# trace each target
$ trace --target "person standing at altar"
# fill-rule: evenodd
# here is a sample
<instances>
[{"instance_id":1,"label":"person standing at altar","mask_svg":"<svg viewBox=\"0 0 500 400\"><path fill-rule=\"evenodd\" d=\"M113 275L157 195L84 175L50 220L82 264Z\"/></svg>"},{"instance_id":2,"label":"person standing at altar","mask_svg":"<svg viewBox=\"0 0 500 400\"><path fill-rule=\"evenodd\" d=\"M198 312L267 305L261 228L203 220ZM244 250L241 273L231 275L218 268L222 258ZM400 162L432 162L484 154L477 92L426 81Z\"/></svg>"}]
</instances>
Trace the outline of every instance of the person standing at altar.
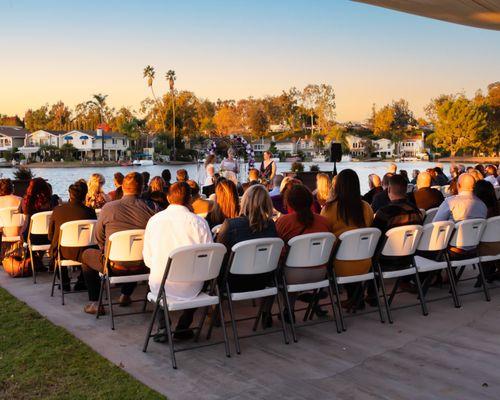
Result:
<instances>
[{"instance_id":1,"label":"person standing at altar","mask_svg":"<svg viewBox=\"0 0 500 400\"><path fill-rule=\"evenodd\" d=\"M220 170L221 172L230 171L235 173L236 174L240 173L239 172L239 168L237 160L234 158L236 154L234 148L229 148L227 152L227 157L223 159L220 165Z\"/></svg>"},{"instance_id":2,"label":"person standing at altar","mask_svg":"<svg viewBox=\"0 0 500 400\"><path fill-rule=\"evenodd\" d=\"M276 164L272 158L272 153L269 151L265 151L263 154L263 160L260 167L260 175L262 179L265 179L271 182L276 174Z\"/></svg>"}]
</instances>

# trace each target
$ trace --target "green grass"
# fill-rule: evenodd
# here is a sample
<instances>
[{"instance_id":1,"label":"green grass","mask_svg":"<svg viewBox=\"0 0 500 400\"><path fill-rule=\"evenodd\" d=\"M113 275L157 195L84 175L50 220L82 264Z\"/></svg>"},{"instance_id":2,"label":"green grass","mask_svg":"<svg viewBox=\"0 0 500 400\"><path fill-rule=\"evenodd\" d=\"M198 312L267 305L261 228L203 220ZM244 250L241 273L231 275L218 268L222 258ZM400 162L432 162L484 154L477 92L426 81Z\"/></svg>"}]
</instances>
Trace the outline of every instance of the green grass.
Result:
<instances>
[{"instance_id":1,"label":"green grass","mask_svg":"<svg viewBox=\"0 0 500 400\"><path fill-rule=\"evenodd\" d=\"M135 399L166 399L141 383L94 351L65 330L51 323L35 311L0 288L0 399L118 399L122 400Z\"/></svg>"}]
</instances>

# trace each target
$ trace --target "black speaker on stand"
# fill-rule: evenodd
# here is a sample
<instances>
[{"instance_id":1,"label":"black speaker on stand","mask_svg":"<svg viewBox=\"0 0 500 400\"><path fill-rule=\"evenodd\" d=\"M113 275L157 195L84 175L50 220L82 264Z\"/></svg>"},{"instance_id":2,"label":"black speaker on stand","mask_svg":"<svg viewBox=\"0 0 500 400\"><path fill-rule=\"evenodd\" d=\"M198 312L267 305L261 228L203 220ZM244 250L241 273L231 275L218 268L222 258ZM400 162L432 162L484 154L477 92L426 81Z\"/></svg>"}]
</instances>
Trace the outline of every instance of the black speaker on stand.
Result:
<instances>
[{"instance_id":1,"label":"black speaker on stand","mask_svg":"<svg viewBox=\"0 0 500 400\"><path fill-rule=\"evenodd\" d=\"M340 143L336 142L331 142L330 145L330 156L329 161L334 163L333 177L337 175L336 163L341 161L342 157L342 148Z\"/></svg>"}]
</instances>

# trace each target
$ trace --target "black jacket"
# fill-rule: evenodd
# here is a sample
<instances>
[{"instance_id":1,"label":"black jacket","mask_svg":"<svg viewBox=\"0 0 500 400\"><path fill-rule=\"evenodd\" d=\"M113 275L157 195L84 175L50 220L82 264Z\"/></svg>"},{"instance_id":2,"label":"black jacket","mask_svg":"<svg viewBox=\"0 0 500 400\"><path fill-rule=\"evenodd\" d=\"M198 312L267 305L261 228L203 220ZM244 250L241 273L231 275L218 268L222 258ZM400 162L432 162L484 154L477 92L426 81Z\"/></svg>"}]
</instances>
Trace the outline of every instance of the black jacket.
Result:
<instances>
[{"instance_id":1,"label":"black jacket","mask_svg":"<svg viewBox=\"0 0 500 400\"><path fill-rule=\"evenodd\" d=\"M370 190L364 195L362 196L362 200L366 201L368 204L372 204L374 196L383 191L383 188L380 186L376 187L375 187Z\"/></svg>"},{"instance_id":2,"label":"black jacket","mask_svg":"<svg viewBox=\"0 0 500 400\"><path fill-rule=\"evenodd\" d=\"M371 205L374 212L375 214L380 208L384 207L390 203L390 199L389 198L387 189L384 190L374 195Z\"/></svg>"},{"instance_id":3,"label":"black jacket","mask_svg":"<svg viewBox=\"0 0 500 400\"><path fill-rule=\"evenodd\" d=\"M78 220L93 219L97 219L95 211L93 209L82 204L70 201L54 208L50 221L48 236L51 243L50 254L54 259L57 255L57 250L60 231L60 227L63 223ZM84 248L61 248L61 258L79 261Z\"/></svg>"},{"instance_id":4,"label":"black jacket","mask_svg":"<svg viewBox=\"0 0 500 400\"><path fill-rule=\"evenodd\" d=\"M415 204L417 208L422 208L426 210L437 207L444 201L444 196L439 190L428 187L420 189L413 192L409 197L411 202Z\"/></svg>"}]
</instances>

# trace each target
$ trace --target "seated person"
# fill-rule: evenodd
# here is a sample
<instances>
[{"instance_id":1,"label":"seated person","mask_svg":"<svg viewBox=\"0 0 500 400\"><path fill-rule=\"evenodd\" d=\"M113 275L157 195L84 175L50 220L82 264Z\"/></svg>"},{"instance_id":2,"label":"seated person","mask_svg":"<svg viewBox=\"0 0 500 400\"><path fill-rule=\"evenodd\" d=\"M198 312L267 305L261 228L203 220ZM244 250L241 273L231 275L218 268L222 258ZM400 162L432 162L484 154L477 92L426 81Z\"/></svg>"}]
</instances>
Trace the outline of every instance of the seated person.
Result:
<instances>
[{"instance_id":1,"label":"seated person","mask_svg":"<svg viewBox=\"0 0 500 400\"><path fill-rule=\"evenodd\" d=\"M389 204L390 200L388 194L388 187L390 178L395 174L390 173L386 173L382 180L382 188L383 190L373 196L371 204L374 214L381 208ZM390 164L393 165L395 164Z\"/></svg>"},{"instance_id":2,"label":"seated person","mask_svg":"<svg viewBox=\"0 0 500 400\"><path fill-rule=\"evenodd\" d=\"M284 178L284 176L280 174L276 174L272 181L273 188L272 186L272 188L269 193L269 194L271 197L276 196L280 194L280 186Z\"/></svg>"},{"instance_id":3,"label":"seated person","mask_svg":"<svg viewBox=\"0 0 500 400\"><path fill-rule=\"evenodd\" d=\"M123 195L122 199L107 203L103 206L93 233L99 249L88 249L83 252L82 259L82 270L88 290L90 302L84 307L84 311L89 314L104 313L104 308L97 310L97 302L99 298L100 284L99 272L104 271L103 258L108 238L115 232L134 229L145 229L148 221L154 213L140 197L143 186L143 180L141 174L133 172L126 175L123 182ZM142 265L126 265L109 266L110 273L114 275L125 275L145 273L149 271ZM137 283L128 283L121 286L120 305L125 306L130 304L130 298Z\"/></svg>"},{"instance_id":4,"label":"seated person","mask_svg":"<svg viewBox=\"0 0 500 400\"><path fill-rule=\"evenodd\" d=\"M243 191L244 191L254 184L259 184L260 182L260 173L258 169L254 168L250 168L248 174L248 178L247 182L243 183L242 186Z\"/></svg>"},{"instance_id":5,"label":"seated person","mask_svg":"<svg viewBox=\"0 0 500 400\"><path fill-rule=\"evenodd\" d=\"M379 176L375 174L371 174L368 176L369 186L370 190L364 195L363 194L362 200L369 204L371 204L373 200L374 196L381 192L383 192L382 183Z\"/></svg>"},{"instance_id":6,"label":"seated person","mask_svg":"<svg viewBox=\"0 0 500 400\"><path fill-rule=\"evenodd\" d=\"M190 204L192 209L195 214L207 214L211 210L213 206L213 202L209 200L200 197L200 190L199 186L196 181L192 180L188 180L187 183L189 185L191 192L191 202Z\"/></svg>"},{"instance_id":7,"label":"seated person","mask_svg":"<svg viewBox=\"0 0 500 400\"><path fill-rule=\"evenodd\" d=\"M176 178L177 182L186 182L188 179L189 181L189 176L187 170L183 169L179 169L176 174Z\"/></svg>"},{"instance_id":8,"label":"seated person","mask_svg":"<svg viewBox=\"0 0 500 400\"><path fill-rule=\"evenodd\" d=\"M409 195L409 200L415 204L417 208L427 210L438 207L444 201L444 197L440 190L435 189L431 187L431 183L432 179L430 174L426 171L422 171L418 176L417 181L417 189Z\"/></svg>"},{"instance_id":9,"label":"seated person","mask_svg":"<svg viewBox=\"0 0 500 400\"><path fill-rule=\"evenodd\" d=\"M14 207L19 208L22 200L22 198L17 196L13 194L14 188L12 181L7 178L5 179L0 179L0 209L10 207ZM18 227L2 227L3 235L8 236L18 236L20 232ZM0 239L1 241L1 234Z\"/></svg>"},{"instance_id":10,"label":"seated person","mask_svg":"<svg viewBox=\"0 0 500 400\"><path fill-rule=\"evenodd\" d=\"M115 172L113 182L116 189L108 193L108 195L111 201L115 200L119 200L123 195L123 191L121 187L123 183L124 175L120 172Z\"/></svg>"},{"instance_id":11,"label":"seated person","mask_svg":"<svg viewBox=\"0 0 500 400\"><path fill-rule=\"evenodd\" d=\"M164 190L165 194L167 194L170 186L171 186L171 173L169 169L163 169L161 173L161 177L163 178L164 182Z\"/></svg>"},{"instance_id":12,"label":"seated person","mask_svg":"<svg viewBox=\"0 0 500 400\"><path fill-rule=\"evenodd\" d=\"M78 220L97 219L95 210L84 205L87 192L87 185L83 182L79 181L69 186L69 201L54 208L49 224L48 237L51 242L50 249L50 253L53 264L58 256L58 247L60 232L60 228L63 223ZM81 261L82 252L88 248L68 247L61 247L61 259ZM62 282L64 290L69 291L69 278L67 268L62 268ZM85 287L82 274L80 274L73 290L83 290Z\"/></svg>"},{"instance_id":13,"label":"seated person","mask_svg":"<svg viewBox=\"0 0 500 400\"><path fill-rule=\"evenodd\" d=\"M213 242L211 231L206 221L190 211L191 189L186 182L176 182L170 188L168 196L169 205L166 210L160 212L151 218L146 227L143 255L145 264L150 268L149 284L151 293L156 297L158 294L170 253L177 248L188 245L209 243ZM202 289L204 282L191 283L171 282L167 280L165 284L166 296L181 300L187 300L196 297ZM175 330L181 330L188 329L192 321L196 308L185 311L179 320ZM159 312L160 331L155 337L155 341L166 341L164 314ZM192 337L192 331L176 333L175 338L187 338Z\"/></svg>"},{"instance_id":14,"label":"seated person","mask_svg":"<svg viewBox=\"0 0 500 400\"><path fill-rule=\"evenodd\" d=\"M491 183L494 187L499 186L497 171L497 168L493 165L489 164L485 169L485 180Z\"/></svg>"},{"instance_id":15,"label":"seated person","mask_svg":"<svg viewBox=\"0 0 500 400\"><path fill-rule=\"evenodd\" d=\"M227 219L223 224L217 236L217 242L224 244L228 250L225 259L223 269L228 268L227 262L233 246L240 242L253 239L274 237L278 236L275 224L272 219L273 209L271 200L265 187L261 185L253 185L247 189L243 196L241 207L240 215L235 218ZM264 289L271 281L271 277L268 273L249 276L241 275L237 275L228 273L228 283L229 287L232 292L240 292ZM225 276L222 272L220 276Z\"/></svg>"},{"instance_id":16,"label":"seated person","mask_svg":"<svg viewBox=\"0 0 500 400\"><path fill-rule=\"evenodd\" d=\"M223 179L216 185L215 200L213 207L207 214L206 219L211 229L212 228L225 222L226 219L235 218L239 215L240 211L239 197L237 192L236 185L231 181Z\"/></svg>"},{"instance_id":17,"label":"seated person","mask_svg":"<svg viewBox=\"0 0 500 400\"><path fill-rule=\"evenodd\" d=\"M150 182L147 191L142 193L142 199L145 200L149 207L157 211L161 211L168 207L168 203L164 187L165 183L162 177L156 175Z\"/></svg>"},{"instance_id":18,"label":"seated person","mask_svg":"<svg viewBox=\"0 0 500 400\"><path fill-rule=\"evenodd\" d=\"M351 169L345 169L338 174L333 187L333 200L327 203L320 214L325 217L332 228L332 232L337 238L343 233L349 230L368 227L372 225L373 219L373 212L369 204L361 199L359 178L355 171ZM370 271L372 264L371 259L364 259L366 260L354 261L334 260L334 265L336 276L345 276L365 274ZM342 306L348 310L363 309L364 305L361 294L362 285L358 283L345 285L348 297L346 301L342 302Z\"/></svg>"}]
</instances>

